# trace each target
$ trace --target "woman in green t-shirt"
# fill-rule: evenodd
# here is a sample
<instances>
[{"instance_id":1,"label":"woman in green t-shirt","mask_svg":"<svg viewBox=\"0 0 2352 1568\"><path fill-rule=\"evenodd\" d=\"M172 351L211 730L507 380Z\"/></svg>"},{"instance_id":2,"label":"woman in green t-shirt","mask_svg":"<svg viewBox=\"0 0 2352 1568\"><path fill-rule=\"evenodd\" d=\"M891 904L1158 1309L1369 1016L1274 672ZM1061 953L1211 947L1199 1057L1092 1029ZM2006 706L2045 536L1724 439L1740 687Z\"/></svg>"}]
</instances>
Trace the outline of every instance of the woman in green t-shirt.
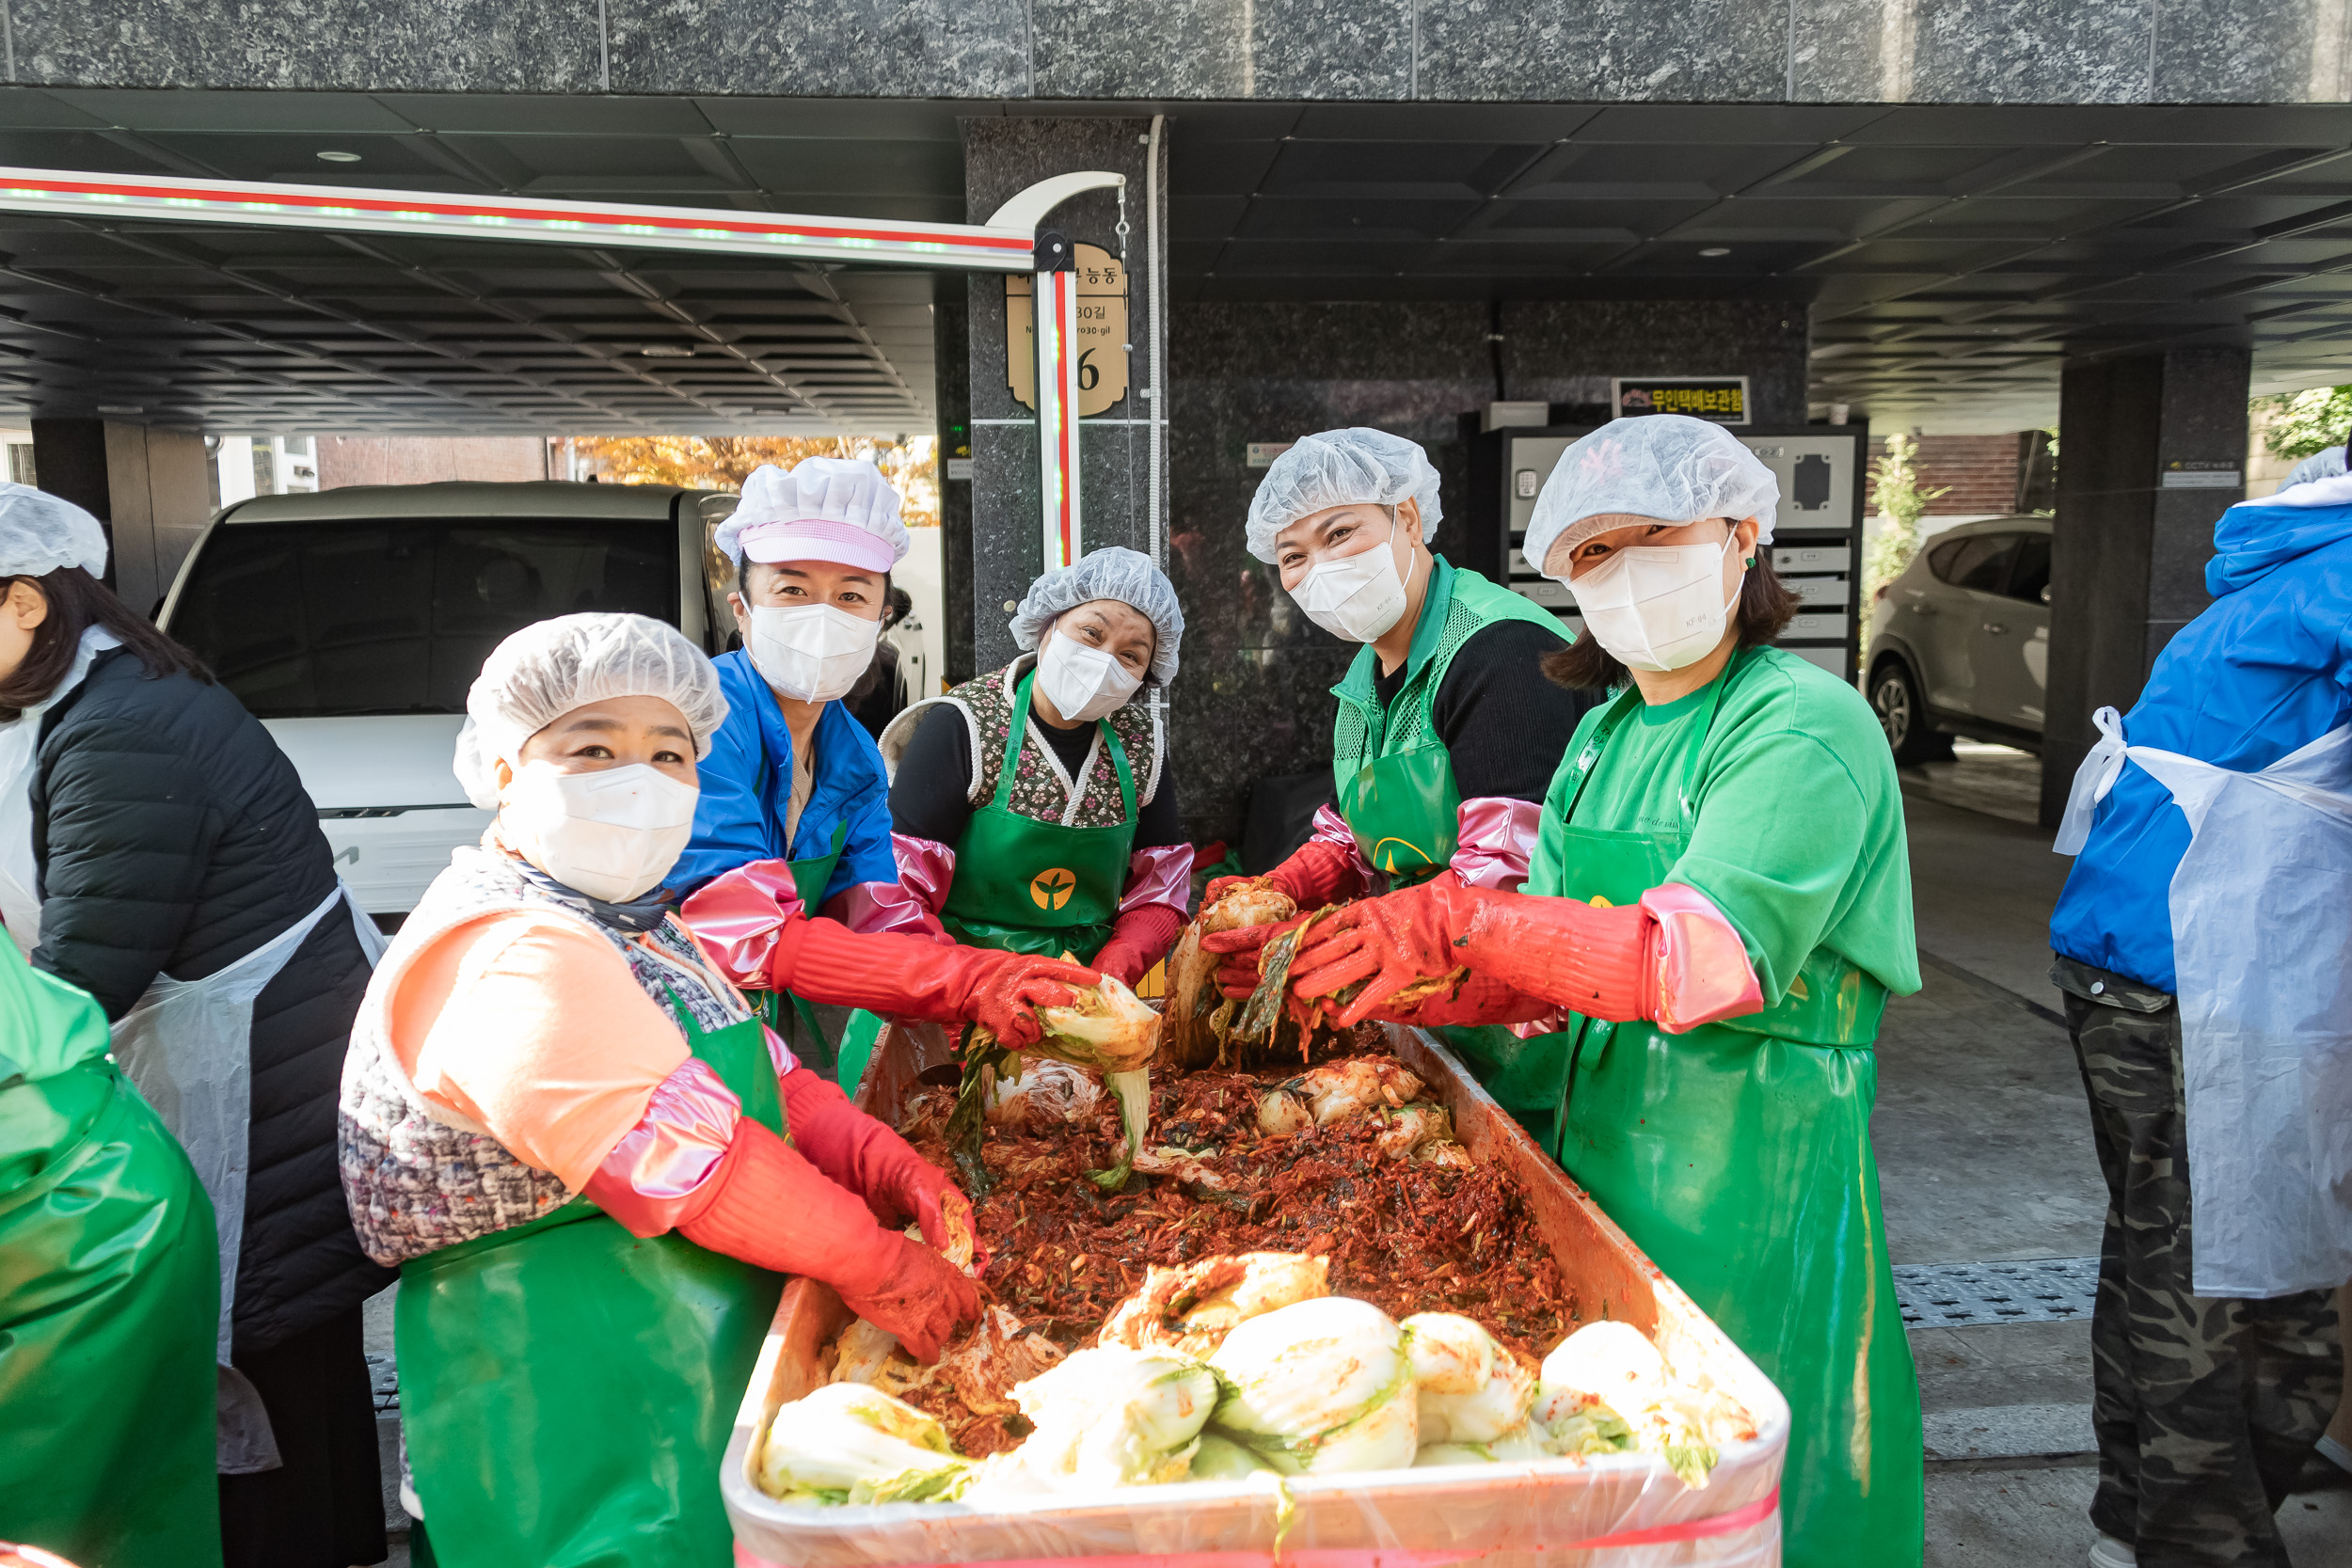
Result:
<instances>
[{"instance_id":1,"label":"woman in green t-shirt","mask_svg":"<svg viewBox=\"0 0 2352 1568\"><path fill-rule=\"evenodd\" d=\"M1567 449L1535 506L1526 553L1575 594L1590 634L1546 661L1562 684L1622 688L1581 723L1548 794L1530 877L1518 895L1460 886L1445 878L1351 906L1318 927L1294 967L1297 998L1326 997L1365 980L1341 1021L1386 1016L1419 1024L1560 1022L1575 1037L1560 1117L1562 1163L1648 1254L1777 1383L1792 1409L1783 1495L1787 1561L1798 1567L1918 1564L1923 1551L1922 1445L1917 1387L1893 1288L1867 1123L1876 1086L1872 1043L1886 997L1919 989L1899 793L1884 739L1855 689L1771 641L1796 609L1764 555L1779 497L1772 475L1723 428L1676 415L1617 421ZM1384 1015L1381 1000L1406 983L1460 971L1454 995Z\"/></svg>"}]
</instances>

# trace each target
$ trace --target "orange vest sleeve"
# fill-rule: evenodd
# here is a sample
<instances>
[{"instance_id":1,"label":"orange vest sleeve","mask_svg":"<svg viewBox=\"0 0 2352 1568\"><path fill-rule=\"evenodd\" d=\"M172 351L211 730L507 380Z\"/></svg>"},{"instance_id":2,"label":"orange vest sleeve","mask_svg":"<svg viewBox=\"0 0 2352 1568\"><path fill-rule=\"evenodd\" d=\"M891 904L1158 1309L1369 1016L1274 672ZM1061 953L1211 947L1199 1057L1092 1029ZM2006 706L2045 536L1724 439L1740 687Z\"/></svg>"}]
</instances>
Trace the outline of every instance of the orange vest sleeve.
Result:
<instances>
[{"instance_id":1,"label":"orange vest sleeve","mask_svg":"<svg viewBox=\"0 0 2352 1568\"><path fill-rule=\"evenodd\" d=\"M676 1022L639 987L625 958L604 939L560 916L508 911L453 927L415 958L388 1004L387 1022L392 1051L425 1099L477 1124L519 1161L553 1174L577 1192L623 1135L644 1117L653 1089L691 1054Z\"/></svg>"}]
</instances>

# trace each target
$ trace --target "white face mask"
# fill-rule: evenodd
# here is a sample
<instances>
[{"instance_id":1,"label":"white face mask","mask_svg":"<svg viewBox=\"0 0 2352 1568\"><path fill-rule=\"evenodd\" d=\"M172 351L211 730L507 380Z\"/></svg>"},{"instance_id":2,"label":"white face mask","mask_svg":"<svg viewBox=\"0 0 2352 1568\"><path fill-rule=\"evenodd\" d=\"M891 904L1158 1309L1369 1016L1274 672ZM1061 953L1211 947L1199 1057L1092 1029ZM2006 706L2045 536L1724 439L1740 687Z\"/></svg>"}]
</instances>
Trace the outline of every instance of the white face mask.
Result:
<instances>
[{"instance_id":1,"label":"white face mask","mask_svg":"<svg viewBox=\"0 0 2352 1568\"><path fill-rule=\"evenodd\" d=\"M1141 677L1129 672L1110 652L1080 642L1057 631L1050 631L1038 658L1037 685L1063 718L1075 723L1102 719L1125 705L1141 684Z\"/></svg>"},{"instance_id":2,"label":"white face mask","mask_svg":"<svg viewBox=\"0 0 2352 1568\"><path fill-rule=\"evenodd\" d=\"M1584 619L1586 629L1607 652L1630 669L1661 673L1683 668L1707 657L1721 641L1737 592L1725 596L1721 574L1725 554L1740 547L1736 531L1722 547L1704 545L1625 547L1567 584Z\"/></svg>"},{"instance_id":3,"label":"white face mask","mask_svg":"<svg viewBox=\"0 0 2352 1568\"><path fill-rule=\"evenodd\" d=\"M570 774L544 763L532 763L517 772L502 797L500 819L508 843L556 880L592 897L613 903L629 902L653 888L670 869L690 840L699 792L646 763Z\"/></svg>"},{"instance_id":4,"label":"white face mask","mask_svg":"<svg viewBox=\"0 0 2352 1568\"><path fill-rule=\"evenodd\" d=\"M1390 630L1403 615L1407 600L1406 584L1397 574L1392 539L1349 556L1318 562L1311 568L1291 595L1311 621L1340 639L1369 644Z\"/></svg>"},{"instance_id":5,"label":"white face mask","mask_svg":"<svg viewBox=\"0 0 2352 1568\"><path fill-rule=\"evenodd\" d=\"M833 605L799 605L787 607L753 607L747 643L753 664L772 688L787 697L809 702L833 701L848 694L871 662L881 625Z\"/></svg>"}]
</instances>

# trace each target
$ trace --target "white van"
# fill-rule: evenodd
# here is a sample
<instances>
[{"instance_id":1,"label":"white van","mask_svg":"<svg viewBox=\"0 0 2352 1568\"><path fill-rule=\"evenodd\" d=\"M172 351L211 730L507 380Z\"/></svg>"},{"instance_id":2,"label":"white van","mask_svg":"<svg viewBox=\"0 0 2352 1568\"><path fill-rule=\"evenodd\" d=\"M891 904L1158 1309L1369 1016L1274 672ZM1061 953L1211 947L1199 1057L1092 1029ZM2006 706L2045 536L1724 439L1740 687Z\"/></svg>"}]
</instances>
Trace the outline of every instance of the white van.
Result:
<instances>
[{"instance_id":1,"label":"white van","mask_svg":"<svg viewBox=\"0 0 2352 1568\"><path fill-rule=\"evenodd\" d=\"M517 627L574 611L633 611L670 622L712 654L724 649L734 629L720 579L715 613L707 493L662 485L457 482L254 497L218 514L183 563L157 620L165 631L199 654L278 741L313 799L342 874L388 928L412 907L456 846L476 841L492 816L467 801L450 766L468 689L491 648Z\"/></svg>"}]
</instances>

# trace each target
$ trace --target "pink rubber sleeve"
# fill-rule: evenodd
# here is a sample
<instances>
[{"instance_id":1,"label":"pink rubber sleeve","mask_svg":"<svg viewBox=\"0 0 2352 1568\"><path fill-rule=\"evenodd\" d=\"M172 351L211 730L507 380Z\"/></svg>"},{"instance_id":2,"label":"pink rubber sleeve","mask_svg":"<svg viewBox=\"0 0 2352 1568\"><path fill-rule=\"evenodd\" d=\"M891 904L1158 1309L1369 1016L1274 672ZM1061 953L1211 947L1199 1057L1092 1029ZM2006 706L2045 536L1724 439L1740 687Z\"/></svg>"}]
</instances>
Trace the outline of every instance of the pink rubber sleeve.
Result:
<instances>
[{"instance_id":1,"label":"pink rubber sleeve","mask_svg":"<svg viewBox=\"0 0 2352 1568\"><path fill-rule=\"evenodd\" d=\"M1658 924L1653 1003L1649 1014L1667 1033L1681 1033L1705 1023L1760 1011L1764 1006L1759 981L1747 956L1741 936L1720 910L1700 892L1684 884L1667 883L1645 892L1639 904Z\"/></svg>"},{"instance_id":2,"label":"pink rubber sleeve","mask_svg":"<svg viewBox=\"0 0 2352 1568\"><path fill-rule=\"evenodd\" d=\"M854 883L826 902L820 913L860 933L886 932L947 940L933 913L900 882Z\"/></svg>"},{"instance_id":3,"label":"pink rubber sleeve","mask_svg":"<svg viewBox=\"0 0 2352 1568\"><path fill-rule=\"evenodd\" d=\"M1152 904L1174 910L1181 925L1188 911L1193 855L1191 846L1182 844L1139 849L1131 853L1128 879L1117 911L1120 916Z\"/></svg>"},{"instance_id":4,"label":"pink rubber sleeve","mask_svg":"<svg viewBox=\"0 0 2352 1568\"><path fill-rule=\"evenodd\" d=\"M893 832L892 839L893 852L899 869L900 885L933 917L942 911L953 884L957 855L953 847L941 842Z\"/></svg>"},{"instance_id":5,"label":"pink rubber sleeve","mask_svg":"<svg viewBox=\"0 0 2352 1568\"><path fill-rule=\"evenodd\" d=\"M696 1218L716 1194L715 1177L732 1141L740 1117L740 1101L701 1058L690 1058L653 1088L645 1113L603 1159L585 1183L585 1195L637 1238L644 1239L666 1233Z\"/></svg>"},{"instance_id":6,"label":"pink rubber sleeve","mask_svg":"<svg viewBox=\"0 0 2352 1568\"><path fill-rule=\"evenodd\" d=\"M1458 810L1457 846L1449 864L1464 885L1516 893L1527 877L1541 821L1541 804L1513 798L1475 798L1462 801Z\"/></svg>"},{"instance_id":7,"label":"pink rubber sleeve","mask_svg":"<svg viewBox=\"0 0 2352 1568\"><path fill-rule=\"evenodd\" d=\"M769 974L776 949L789 927L807 918L787 863L777 859L749 863L714 878L684 901L678 913L714 962L739 988L772 990Z\"/></svg>"}]
</instances>

